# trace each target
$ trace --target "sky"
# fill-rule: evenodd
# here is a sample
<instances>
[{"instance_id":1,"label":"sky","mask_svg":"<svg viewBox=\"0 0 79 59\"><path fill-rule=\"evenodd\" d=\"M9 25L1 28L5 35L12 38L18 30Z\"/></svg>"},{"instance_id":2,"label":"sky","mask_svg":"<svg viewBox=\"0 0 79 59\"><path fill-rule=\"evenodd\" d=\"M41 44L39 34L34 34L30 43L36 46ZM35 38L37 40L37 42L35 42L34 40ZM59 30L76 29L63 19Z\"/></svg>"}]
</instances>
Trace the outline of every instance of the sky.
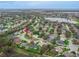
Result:
<instances>
[{"instance_id":1,"label":"sky","mask_svg":"<svg viewBox=\"0 0 79 59\"><path fill-rule=\"evenodd\" d=\"M79 1L0 1L0 9L74 9L78 10L79 8Z\"/></svg>"}]
</instances>

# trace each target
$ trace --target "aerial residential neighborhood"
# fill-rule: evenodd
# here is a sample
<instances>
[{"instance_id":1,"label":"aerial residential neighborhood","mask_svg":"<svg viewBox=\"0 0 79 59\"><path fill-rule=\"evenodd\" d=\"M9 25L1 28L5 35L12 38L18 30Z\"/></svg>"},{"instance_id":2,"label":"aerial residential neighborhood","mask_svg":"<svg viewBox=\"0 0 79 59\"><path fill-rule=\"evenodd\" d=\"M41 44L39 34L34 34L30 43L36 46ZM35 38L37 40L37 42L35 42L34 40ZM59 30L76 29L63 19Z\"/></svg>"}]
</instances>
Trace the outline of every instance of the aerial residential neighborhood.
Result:
<instances>
[{"instance_id":1,"label":"aerial residential neighborhood","mask_svg":"<svg viewBox=\"0 0 79 59\"><path fill-rule=\"evenodd\" d=\"M37 9L33 10L32 9L30 10L6 10L6 11L4 10L0 11L0 56L27 56L46 57L50 57L48 56L55 57L79 57L79 18L78 14L79 16L79 11L69 10L70 11L62 10L42 10Z\"/></svg>"}]
</instances>

